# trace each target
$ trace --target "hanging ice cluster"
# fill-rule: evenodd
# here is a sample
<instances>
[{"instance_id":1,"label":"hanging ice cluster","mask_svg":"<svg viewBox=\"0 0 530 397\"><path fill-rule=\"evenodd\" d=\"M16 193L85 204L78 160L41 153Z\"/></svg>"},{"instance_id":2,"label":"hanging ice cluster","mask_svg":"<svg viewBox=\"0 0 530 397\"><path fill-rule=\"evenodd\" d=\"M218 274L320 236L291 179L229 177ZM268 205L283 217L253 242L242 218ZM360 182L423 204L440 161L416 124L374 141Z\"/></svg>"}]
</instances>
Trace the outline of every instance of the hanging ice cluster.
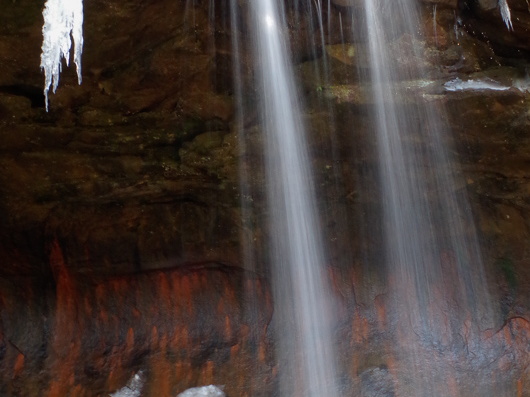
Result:
<instances>
[{"instance_id":1,"label":"hanging ice cluster","mask_svg":"<svg viewBox=\"0 0 530 397\"><path fill-rule=\"evenodd\" d=\"M68 67L70 56L70 50L72 43L72 38L74 43L74 55L73 60L76 65L79 85L81 82L81 58L83 47L83 34L82 30L83 20L83 0L47 0L45 6L43 13L44 21L43 30L43 39L41 59L40 67L44 70L45 76L44 94L45 98L46 110L48 110L48 94L51 85L54 94L58 85L62 58L64 58Z\"/></svg>"},{"instance_id":2,"label":"hanging ice cluster","mask_svg":"<svg viewBox=\"0 0 530 397\"><path fill-rule=\"evenodd\" d=\"M511 18L511 14L509 6L507 2L507 0L498 0L498 4L500 11L502 17L508 29L508 30L512 31L513 27Z\"/></svg>"}]
</instances>

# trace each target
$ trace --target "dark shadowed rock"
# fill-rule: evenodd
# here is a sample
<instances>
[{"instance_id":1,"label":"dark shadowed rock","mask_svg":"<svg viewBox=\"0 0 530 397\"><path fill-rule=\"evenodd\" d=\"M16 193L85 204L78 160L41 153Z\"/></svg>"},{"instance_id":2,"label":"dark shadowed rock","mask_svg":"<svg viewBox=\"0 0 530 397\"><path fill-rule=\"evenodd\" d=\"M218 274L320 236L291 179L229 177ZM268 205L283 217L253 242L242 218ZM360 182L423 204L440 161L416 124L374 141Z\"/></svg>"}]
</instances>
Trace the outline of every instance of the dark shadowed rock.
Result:
<instances>
[{"instance_id":1,"label":"dark shadowed rock","mask_svg":"<svg viewBox=\"0 0 530 397\"><path fill-rule=\"evenodd\" d=\"M260 383L262 391L268 389L265 379L269 374L268 350L266 332L271 314L270 296L266 282L240 269L217 263L198 263L175 269L158 270L126 276L95 278L70 273L59 246L56 242L51 248L50 261L54 273L55 287L21 279L11 284L3 283L1 297L2 322L0 326L0 367L2 371L0 391L3 395L38 395L51 397L106 394L123 387L132 374L142 370L145 375L144 393L171 395L196 384L226 384L229 392L235 379L240 387L251 389ZM249 368L250 372L240 372L239 367ZM248 302L260 302L258 307Z\"/></svg>"},{"instance_id":2,"label":"dark shadowed rock","mask_svg":"<svg viewBox=\"0 0 530 397\"><path fill-rule=\"evenodd\" d=\"M247 109L242 128L237 121L228 1L144 0L94 0L85 2L84 83L79 87L74 69L64 68L56 95L50 95L50 113L43 111L43 74L39 71L43 1L3 1L0 22L0 396L102 397L125 386L133 374L144 370L146 396L171 397L189 387L212 383L225 385L228 396L275 397L278 369L274 361L274 342L266 329L273 315L267 276L269 268L266 191L263 163L264 142L255 91L248 0L239 1L243 99ZM286 1L288 30L281 35L290 38L297 82L303 102L320 216L330 257L329 273L338 302L337 348L343 394L386 397L411 395L413 360L400 354L404 347L414 349L443 388L438 395L450 395L460 384L467 396L499 395L528 397L530 388L530 250L530 211L528 167L530 163L528 65L530 14L526 0L507 0L512 13L513 31L507 29L495 1L422 0L418 37L400 34L387 38L396 69L420 63L412 48L424 44L423 65L428 72L394 84L400 94L399 113L426 102L445 117L452 133L442 137L455 156L450 168L460 176L455 192L468 194L479 231L489 286L501 309L501 318L490 330L471 326L460 296L455 296L452 265L455 252L442 251L436 259L443 264L444 274L430 285L440 299L425 309L429 319L446 319L436 335L397 335L397 313L388 310L388 298L395 285L385 274L381 224L381 201L373 125L368 116L375 106L363 79L370 70L361 0L333 0L329 2ZM440 199L436 185L423 193L431 201ZM322 3L323 31L314 12L316 3ZM468 87L478 80L503 90ZM414 136L418 146L432 144Z\"/></svg>"}]
</instances>

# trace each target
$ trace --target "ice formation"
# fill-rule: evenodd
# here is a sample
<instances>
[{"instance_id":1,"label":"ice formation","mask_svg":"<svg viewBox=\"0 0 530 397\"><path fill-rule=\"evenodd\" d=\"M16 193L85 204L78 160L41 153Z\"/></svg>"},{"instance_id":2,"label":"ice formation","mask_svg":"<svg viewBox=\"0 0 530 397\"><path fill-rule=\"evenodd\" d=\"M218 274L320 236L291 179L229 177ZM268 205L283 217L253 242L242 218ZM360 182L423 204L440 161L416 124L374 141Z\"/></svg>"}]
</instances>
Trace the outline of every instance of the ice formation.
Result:
<instances>
[{"instance_id":1,"label":"ice formation","mask_svg":"<svg viewBox=\"0 0 530 397\"><path fill-rule=\"evenodd\" d=\"M142 371L140 371L132 377L129 381L126 386L108 396L112 397L140 397L142 388L144 384L144 379Z\"/></svg>"},{"instance_id":2,"label":"ice formation","mask_svg":"<svg viewBox=\"0 0 530 397\"><path fill-rule=\"evenodd\" d=\"M456 78L450 81L449 81L444 84L446 91L453 91L476 90L489 90L502 91L509 90L510 87L501 84L495 81L490 79L484 80L470 80L464 81L458 78Z\"/></svg>"},{"instance_id":3,"label":"ice formation","mask_svg":"<svg viewBox=\"0 0 530 397\"><path fill-rule=\"evenodd\" d=\"M511 19L511 14L509 6L507 2L507 0L499 0L498 3L501 15L503 20L510 31L513 30L513 27Z\"/></svg>"},{"instance_id":4,"label":"ice formation","mask_svg":"<svg viewBox=\"0 0 530 397\"><path fill-rule=\"evenodd\" d=\"M212 385L208 385L210 386L205 386L192 388L188 389L181 393L176 396L178 397L225 397L225 394L220 387Z\"/></svg>"},{"instance_id":5,"label":"ice formation","mask_svg":"<svg viewBox=\"0 0 530 397\"><path fill-rule=\"evenodd\" d=\"M47 0L43 12L44 21L43 30L43 40L40 66L44 70L45 76L44 94L45 98L46 110L48 110L48 93L51 86L54 93L58 85L62 58L64 58L68 67L70 56L70 50L72 43L72 38L74 43L74 53L73 60L76 65L79 85L81 83L81 58L83 47L83 34L82 30L83 20L83 0Z\"/></svg>"}]
</instances>

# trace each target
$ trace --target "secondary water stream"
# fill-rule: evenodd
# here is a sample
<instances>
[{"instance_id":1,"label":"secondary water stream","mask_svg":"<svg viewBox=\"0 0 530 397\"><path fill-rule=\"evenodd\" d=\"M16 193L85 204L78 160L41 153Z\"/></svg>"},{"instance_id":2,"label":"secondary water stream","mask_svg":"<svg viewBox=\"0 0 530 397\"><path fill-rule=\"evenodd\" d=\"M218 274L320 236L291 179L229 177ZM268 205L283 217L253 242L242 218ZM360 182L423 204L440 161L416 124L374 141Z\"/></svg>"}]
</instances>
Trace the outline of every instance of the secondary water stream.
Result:
<instances>
[{"instance_id":1,"label":"secondary water stream","mask_svg":"<svg viewBox=\"0 0 530 397\"><path fill-rule=\"evenodd\" d=\"M393 353L399 358L398 377L402 395L422 396L460 395L456 380L448 391L448 370L440 371L436 358L426 353L425 348L450 348L461 342L462 335L467 335L470 347L480 331L492 326L494 313L488 291L477 237L464 189L456 189L458 177L450 172L454 167L447 146L448 129L443 123L443 106L418 98L410 104L396 87L396 83L426 77L428 72L422 68L424 51L415 33L420 20L416 3L410 0L390 1L364 0L364 16L366 20L370 67L369 77L374 103L373 117L379 158L379 183L381 190L384 238L385 265L389 290L387 306L394 319L396 342ZM409 60L396 62L395 49L386 43L399 35L409 41L401 44L410 49ZM446 379L437 378L443 372ZM449 377L455 379L458 375L453 373Z\"/></svg>"}]
</instances>

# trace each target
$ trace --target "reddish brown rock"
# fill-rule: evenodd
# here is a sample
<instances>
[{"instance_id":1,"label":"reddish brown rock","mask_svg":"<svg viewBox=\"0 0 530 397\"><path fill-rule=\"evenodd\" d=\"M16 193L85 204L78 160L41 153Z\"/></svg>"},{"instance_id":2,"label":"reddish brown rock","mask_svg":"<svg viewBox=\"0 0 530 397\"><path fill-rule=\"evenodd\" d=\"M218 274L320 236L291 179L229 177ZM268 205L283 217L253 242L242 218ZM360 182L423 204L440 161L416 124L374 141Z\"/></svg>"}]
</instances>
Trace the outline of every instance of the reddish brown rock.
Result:
<instances>
[{"instance_id":1,"label":"reddish brown rock","mask_svg":"<svg viewBox=\"0 0 530 397\"><path fill-rule=\"evenodd\" d=\"M270 386L265 379L270 376L270 364L268 353L267 329L271 314L271 303L267 285L264 281L239 269L216 263L195 264L175 269L159 270L126 276L95 278L72 274L65 263L61 248L56 241L51 248L50 260L55 280L55 297L48 294L39 298L48 300L48 308L32 316L33 309L20 311L9 305L10 300L20 299L20 292L13 291L14 297L5 288L0 302L3 315L1 329L3 352L0 363L2 370L0 391L5 395L36 395L34 390L41 388L40 395L51 397L78 396L94 396L111 392L124 386L133 373L143 371L146 377L145 392L170 397L191 386L214 383L226 385L226 390L265 390ZM28 296L17 305L32 305L38 297ZM18 334L16 323L26 323L25 337ZM34 371L36 367L41 368L41 376ZM248 302L260 302L258 308ZM40 338L41 348L34 346ZM28 284L20 286L28 292Z\"/></svg>"},{"instance_id":2,"label":"reddish brown rock","mask_svg":"<svg viewBox=\"0 0 530 397\"><path fill-rule=\"evenodd\" d=\"M263 143L256 109L248 18L243 0L240 4L244 92L248 110L242 131L235 122L230 23L225 2L160 0L156 2L100 0L85 2L84 83L78 87L74 71L65 68L57 94L51 96L50 113L44 113L39 62L43 3L27 0L3 3L0 18L0 337L0 394L8 396L102 396L123 386L135 371L145 370L147 394L173 396L186 387L215 382L225 384L230 395L272 396L276 372L267 328L272 312L267 283L242 267L248 267L267 275L266 186L262 167ZM427 309L428 320L442 324L436 347L424 339L396 333L397 314L388 307L388 289L397 287L384 276L379 221L381 215L374 136L367 116L373 105L357 83L368 68L361 8L354 8L354 19L345 7L361 1L338 0L323 4L324 38L328 59L323 58L320 26L307 15L309 7L298 0L300 21L289 8L289 32L298 81L303 81L302 95L325 239L335 266L331 272L340 318L336 331L343 387L361 396L382 390L389 395L410 395L396 383L407 384L411 361L401 353L412 346L450 393L467 384L466 393L528 396L528 314L530 310L530 214L528 168L530 157L528 95L524 90L445 92L443 84L450 79L490 78L504 85L525 84L528 15L526 1L509 1L515 31L508 32L496 8L477 1L475 6L454 10L473 1L424 0L419 37L401 36L391 38L396 64L417 64L411 46L424 42L429 74L406 86L412 90L425 83L431 86L406 97L432 102L439 112L445 105L452 133L443 138L454 146L455 172L464 177L454 190L468 192L481 234L490 286L502 310L502 323L490 330L473 329L462 303L452 306L443 300L463 300L452 288L451 252L439 253L445 267L444 283L431 286L436 299ZM330 67L330 82L314 73ZM518 62L498 56L523 56ZM398 103L400 111L416 103ZM241 190L238 178L248 175Z\"/></svg>"}]
</instances>

